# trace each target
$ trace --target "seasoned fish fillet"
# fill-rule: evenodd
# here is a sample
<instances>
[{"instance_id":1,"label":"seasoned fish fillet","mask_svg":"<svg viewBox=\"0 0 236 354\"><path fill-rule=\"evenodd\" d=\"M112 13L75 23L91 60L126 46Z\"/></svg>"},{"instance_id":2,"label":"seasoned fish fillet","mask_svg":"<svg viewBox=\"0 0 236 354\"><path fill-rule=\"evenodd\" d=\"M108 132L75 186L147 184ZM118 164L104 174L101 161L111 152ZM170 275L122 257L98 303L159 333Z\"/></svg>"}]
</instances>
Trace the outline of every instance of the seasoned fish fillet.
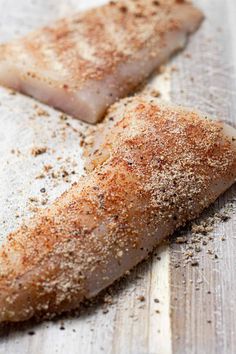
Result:
<instances>
[{"instance_id":1,"label":"seasoned fish fillet","mask_svg":"<svg viewBox=\"0 0 236 354\"><path fill-rule=\"evenodd\" d=\"M123 100L109 110L109 119L114 122L107 130L99 148L92 154L88 168L90 172L52 205L35 217L27 224L10 235L0 251L0 321L22 321L34 316L49 316L77 307L81 301L94 296L146 257L151 250L164 238L173 233L175 229L196 217L223 192L234 183L236 176L236 131L228 126L218 122L213 122L198 114L182 108L160 105L156 99L141 96ZM117 117L121 118L116 122Z\"/></svg>"},{"instance_id":2,"label":"seasoned fish fillet","mask_svg":"<svg viewBox=\"0 0 236 354\"><path fill-rule=\"evenodd\" d=\"M0 45L0 84L32 96L41 101L57 108L75 117L93 124L102 118L107 108L119 98L124 97L132 91L174 52L184 46L188 34L196 30L203 17L202 13L192 5L184 1L166 0L157 1L153 0L127 0L118 2L111 2L104 6L60 20L50 26L41 29L11 43Z\"/></svg>"}]
</instances>

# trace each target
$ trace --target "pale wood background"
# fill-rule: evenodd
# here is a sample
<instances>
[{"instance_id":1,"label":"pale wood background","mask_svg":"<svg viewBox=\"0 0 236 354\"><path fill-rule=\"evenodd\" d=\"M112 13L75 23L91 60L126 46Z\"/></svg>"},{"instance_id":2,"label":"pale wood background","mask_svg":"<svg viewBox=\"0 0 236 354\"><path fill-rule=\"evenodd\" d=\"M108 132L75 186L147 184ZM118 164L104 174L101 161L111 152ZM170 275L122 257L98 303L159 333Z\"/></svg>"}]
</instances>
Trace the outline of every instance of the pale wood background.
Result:
<instances>
[{"instance_id":1,"label":"pale wood background","mask_svg":"<svg viewBox=\"0 0 236 354\"><path fill-rule=\"evenodd\" d=\"M203 246L203 251L199 255L199 267L194 268L190 266L174 269L173 262L176 258L183 263L183 245L171 245L171 287L172 335L173 353L184 354L194 353L213 354L230 354L236 353L236 227L236 215L232 212L230 220L226 223L222 223L215 227L212 240L207 246ZM172 78L172 90L171 97L173 101L188 105L192 105L207 113L224 119L236 125L236 2L229 0L200 0L195 2L204 10L207 17L203 27L189 44L186 52L191 53L192 57L187 59L184 55L177 56L175 63L179 70ZM219 210L230 201L236 198L235 186L215 203L215 209ZM219 258L215 260L207 252L210 248ZM225 242L220 241L222 236L226 238Z\"/></svg>"},{"instance_id":2,"label":"pale wood background","mask_svg":"<svg viewBox=\"0 0 236 354\"><path fill-rule=\"evenodd\" d=\"M84 308L79 316L64 317L52 322L22 324L0 329L0 354L95 354L99 353L122 354L232 354L236 352L236 236L234 231L236 227L236 217L232 206L228 222L215 225L212 239L198 255L199 267L184 264L184 256L187 245L171 243L158 249L150 259L139 266L125 279L111 289L112 293L113 305L104 305L103 296L89 309ZM60 150L64 160L71 155L78 164L75 168L77 173L71 183L82 173L83 160L78 145L79 138L75 131L67 131L66 136L61 131L61 124L58 113L49 108L50 116L32 120L34 113L34 101L19 95L11 96L7 90L0 88L0 198L1 202L0 223L0 239L4 237L30 214L27 202L29 196L38 196L40 187L46 186L49 191L49 202L69 186L62 180L55 187L50 180L42 181L34 179L45 163L57 164L58 150ZM191 40L186 50L175 57L165 73L160 77L154 80L153 85L161 90L164 99L191 106L236 124L236 47L235 43L236 29L236 0L196 0L195 2L203 9L207 17L201 29ZM53 19L68 14L75 9L82 8L104 2L98 1L54 0L0 0L0 42L20 35ZM35 161L28 152L34 144L45 144L56 151L44 155ZM214 210L220 210L236 197L235 186L215 203ZM69 123L79 131L84 129L83 125L69 118ZM9 151L17 146L22 153L19 157L11 155ZM209 249L218 256L217 260L207 253ZM54 130L58 136L52 142L51 135ZM190 232L185 231L190 241L193 237ZM140 301L139 296L145 296L145 301ZM35 335L29 335L29 331L34 331ZM20 217L15 219L16 211ZM223 235L227 240L221 241ZM207 213L201 219L207 218Z\"/></svg>"}]
</instances>

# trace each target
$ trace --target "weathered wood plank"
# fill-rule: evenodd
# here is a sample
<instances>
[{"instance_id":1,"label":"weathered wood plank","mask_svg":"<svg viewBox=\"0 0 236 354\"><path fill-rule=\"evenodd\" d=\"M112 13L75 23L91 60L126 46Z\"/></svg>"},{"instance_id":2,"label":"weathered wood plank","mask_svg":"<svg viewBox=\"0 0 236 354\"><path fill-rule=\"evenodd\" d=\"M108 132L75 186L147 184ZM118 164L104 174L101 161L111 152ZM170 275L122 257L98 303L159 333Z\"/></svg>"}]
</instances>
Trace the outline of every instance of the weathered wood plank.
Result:
<instances>
[{"instance_id":1,"label":"weathered wood plank","mask_svg":"<svg viewBox=\"0 0 236 354\"><path fill-rule=\"evenodd\" d=\"M184 354L231 354L235 353L236 347L235 337L236 333L236 283L235 262L236 248L235 229L236 221L235 212L230 212L231 219L226 222L215 225L212 239L205 246L201 245L202 251L194 256L199 259L199 266L184 265L185 253L189 245L173 244L171 248L171 294L173 353ZM172 79L172 100L188 106L194 106L204 112L221 118L236 125L236 70L235 59L236 47L234 38L236 29L235 23L236 13L236 4L234 0L220 1L209 1L199 0L195 2L206 12L207 18L202 28L189 45L186 51L190 56L181 55L174 60L177 70ZM236 192L235 186L214 204L214 211L222 210L230 201L235 200ZM196 237L189 233L189 243ZM222 235L226 240L222 242ZM214 258L216 253L218 259ZM181 266L175 268L176 264ZM214 253L209 255L209 251ZM203 239L207 240L208 236Z\"/></svg>"}]
</instances>

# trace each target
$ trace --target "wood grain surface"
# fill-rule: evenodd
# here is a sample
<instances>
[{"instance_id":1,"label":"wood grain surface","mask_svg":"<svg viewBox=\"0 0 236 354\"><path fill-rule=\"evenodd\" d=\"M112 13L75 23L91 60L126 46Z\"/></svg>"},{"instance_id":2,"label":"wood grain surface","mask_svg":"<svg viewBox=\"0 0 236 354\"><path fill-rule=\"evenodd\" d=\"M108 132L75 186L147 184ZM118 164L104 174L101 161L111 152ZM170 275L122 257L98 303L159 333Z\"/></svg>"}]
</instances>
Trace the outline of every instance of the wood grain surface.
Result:
<instances>
[{"instance_id":1,"label":"wood grain surface","mask_svg":"<svg viewBox=\"0 0 236 354\"><path fill-rule=\"evenodd\" d=\"M171 242L158 248L149 259L141 264L124 279L116 284L98 298L96 303L82 308L79 313L38 324L33 322L9 326L0 327L0 354L100 354L232 354L236 353L236 220L235 211L236 187L234 186L223 196L198 220L199 224L212 220L212 215L227 212L228 218L214 221L212 232L200 236L198 243L190 227L177 233ZM17 94L13 96L5 89L0 89L0 198L1 202L0 223L0 240L5 238L9 231L17 227L23 219L33 213L32 205L28 206L28 198L32 195L41 199L40 188L47 187L49 203L79 177L82 172L83 163L79 143L79 132L84 130L87 126L69 118L65 129L59 113L42 105L38 104L51 115L35 119L35 101ZM152 85L161 91L163 99L188 106L193 106L206 113L236 124L236 4L235 0L194 0L206 13L206 19L201 29L194 35L185 51L178 54L168 66L165 72L153 79ZM0 0L0 41L2 42L25 33L56 18L72 13L76 9L83 9L106 1L47 0ZM55 185L48 179L35 179L42 169L45 163L52 164L60 171L61 165L57 158L61 156L63 161L73 158L76 174L69 181L61 180ZM39 146L49 146L49 152L35 160L28 152L35 144ZM17 156L9 152L16 148L22 153ZM185 239L187 243L176 243L180 236Z\"/></svg>"},{"instance_id":2,"label":"wood grain surface","mask_svg":"<svg viewBox=\"0 0 236 354\"><path fill-rule=\"evenodd\" d=\"M185 252L188 245L184 244L171 244L171 289L172 335L173 353L184 354L217 354L231 354L236 353L236 218L232 206L229 221L214 225L214 230L210 235L213 240L208 240L208 236L203 237L200 247L202 251L197 255L199 266L184 265ZM222 119L233 125L236 125L236 47L235 43L236 25L236 1L224 0L211 1L199 0L195 2L204 10L207 17L203 26L190 43L186 51L175 58L174 63L178 71L172 76L171 87L171 97L174 102L186 105L191 105L204 112ZM218 212L223 210L236 199L236 187L234 186L214 204L214 211ZM190 232L188 236L190 245L195 238ZM203 241L207 241L207 245L202 245ZM177 263L182 266L175 269ZM207 214L200 219L207 219Z\"/></svg>"}]
</instances>

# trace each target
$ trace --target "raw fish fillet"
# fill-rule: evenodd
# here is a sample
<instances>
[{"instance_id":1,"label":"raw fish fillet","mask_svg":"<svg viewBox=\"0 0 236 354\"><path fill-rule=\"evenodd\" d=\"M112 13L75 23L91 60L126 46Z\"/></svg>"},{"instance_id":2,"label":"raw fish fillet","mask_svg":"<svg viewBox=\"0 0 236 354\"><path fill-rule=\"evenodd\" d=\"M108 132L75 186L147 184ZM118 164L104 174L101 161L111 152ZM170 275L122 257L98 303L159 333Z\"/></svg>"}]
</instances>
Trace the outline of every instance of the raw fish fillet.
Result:
<instances>
[{"instance_id":1,"label":"raw fish fillet","mask_svg":"<svg viewBox=\"0 0 236 354\"><path fill-rule=\"evenodd\" d=\"M222 123L209 120L199 114L183 108L161 105L156 98L138 96L117 102L109 111L108 119L111 123L105 131L99 146L93 153L87 166L88 174L47 208L9 236L0 250L0 322L26 320L33 316L48 317L78 307L83 300L93 297L145 258L152 249L179 227L195 218L221 194L234 183L236 176L236 130Z\"/></svg>"},{"instance_id":2,"label":"raw fish fillet","mask_svg":"<svg viewBox=\"0 0 236 354\"><path fill-rule=\"evenodd\" d=\"M185 45L188 34L196 30L203 18L202 13L191 4L183 1L167 0L158 1L152 0L128 0L117 2L111 2L103 6L58 21L34 32L21 39L0 46L0 84L31 96L72 116L90 123L95 123L103 117L108 107L118 99L126 96L131 92L176 51Z\"/></svg>"}]
</instances>

